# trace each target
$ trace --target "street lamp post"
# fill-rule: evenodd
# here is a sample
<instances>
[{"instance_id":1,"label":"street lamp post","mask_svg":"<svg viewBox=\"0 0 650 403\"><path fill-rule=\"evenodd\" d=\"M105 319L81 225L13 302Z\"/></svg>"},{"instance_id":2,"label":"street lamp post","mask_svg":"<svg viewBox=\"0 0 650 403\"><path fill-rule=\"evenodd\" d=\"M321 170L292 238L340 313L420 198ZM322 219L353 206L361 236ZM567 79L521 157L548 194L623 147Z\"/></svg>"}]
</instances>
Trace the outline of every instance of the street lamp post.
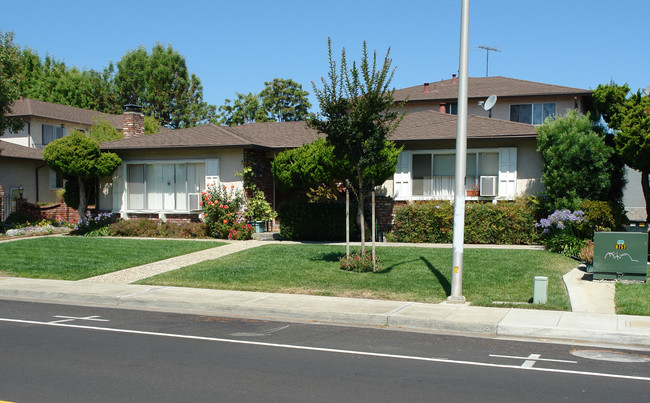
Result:
<instances>
[{"instance_id":1,"label":"street lamp post","mask_svg":"<svg viewBox=\"0 0 650 403\"><path fill-rule=\"evenodd\" d=\"M456 147L455 178L454 213L453 236L453 250L451 295L447 298L447 303L461 304L465 303L465 298L462 294L462 280L465 212L465 187L466 165L467 139L468 75L468 51L469 21L469 0L462 0L461 13L461 21L459 65L458 115Z\"/></svg>"}]
</instances>

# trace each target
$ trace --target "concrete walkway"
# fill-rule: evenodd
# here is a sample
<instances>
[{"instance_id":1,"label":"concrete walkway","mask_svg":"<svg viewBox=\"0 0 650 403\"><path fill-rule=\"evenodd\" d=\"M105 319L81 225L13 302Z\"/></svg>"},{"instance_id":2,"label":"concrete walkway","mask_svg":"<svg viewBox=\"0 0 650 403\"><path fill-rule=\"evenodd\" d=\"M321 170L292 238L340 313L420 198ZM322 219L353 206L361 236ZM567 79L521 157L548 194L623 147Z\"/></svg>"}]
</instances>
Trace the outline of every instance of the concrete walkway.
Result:
<instances>
[{"instance_id":1,"label":"concrete walkway","mask_svg":"<svg viewBox=\"0 0 650 403\"><path fill-rule=\"evenodd\" d=\"M583 272L577 269L568 273L565 278L574 312L567 312L521 309L476 307L465 305L431 304L409 302L301 295L199 289L128 284L137 280L206 260L218 258L234 252L276 242L272 241L243 241L101 276L78 281L69 281L0 277L0 298L38 301L55 303L142 309L261 319L388 327L424 331L464 333L497 337L513 337L540 340L556 339L576 343L601 343L650 349L650 317L618 315L614 314L609 284L582 280ZM406 246L402 244L382 244L380 246Z\"/></svg>"},{"instance_id":2,"label":"concrete walkway","mask_svg":"<svg viewBox=\"0 0 650 403\"><path fill-rule=\"evenodd\" d=\"M563 276L569 295L573 312L615 314L615 282L611 281L594 281L592 274L586 272L583 264Z\"/></svg>"}]
</instances>

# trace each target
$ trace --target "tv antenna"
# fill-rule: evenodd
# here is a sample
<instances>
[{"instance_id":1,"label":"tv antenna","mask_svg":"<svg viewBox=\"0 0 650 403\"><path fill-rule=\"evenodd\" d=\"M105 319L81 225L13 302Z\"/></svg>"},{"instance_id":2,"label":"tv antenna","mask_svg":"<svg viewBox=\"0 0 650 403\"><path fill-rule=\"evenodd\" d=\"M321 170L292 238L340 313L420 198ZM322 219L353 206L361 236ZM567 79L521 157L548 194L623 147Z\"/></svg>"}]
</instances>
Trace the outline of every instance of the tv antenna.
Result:
<instances>
[{"instance_id":1,"label":"tv antenna","mask_svg":"<svg viewBox=\"0 0 650 403\"><path fill-rule=\"evenodd\" d=\"M489 118L491 118L492 114L491 110L496 103L497 99L497 97L494 93L493 95L489 96L486 101L479 101L479 106L481 106L484 110L489 112Z\"/></svg>"},{"instance_id":2,"label":"tv antenna","mask_svg":"<svg viewBox=\"0 0 650 403\"><path fill-rule=\"evenodd\" d=\"M486 50L486 77L488 77L489 57L489 53L490 51L497 52L502 52L496 48L483 45L479 46L478 47L478 48Z\"/></svg>"}]
</instances>

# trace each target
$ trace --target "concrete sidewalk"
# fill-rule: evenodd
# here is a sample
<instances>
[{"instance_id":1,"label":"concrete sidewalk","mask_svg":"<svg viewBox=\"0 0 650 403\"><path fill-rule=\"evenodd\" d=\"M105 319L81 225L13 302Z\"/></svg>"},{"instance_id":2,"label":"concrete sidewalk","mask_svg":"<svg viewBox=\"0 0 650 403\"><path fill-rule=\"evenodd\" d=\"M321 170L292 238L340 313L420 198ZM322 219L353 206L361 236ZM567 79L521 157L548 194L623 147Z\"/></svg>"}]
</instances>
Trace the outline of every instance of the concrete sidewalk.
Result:
<instances>
[{"instance_id":1,"label":"concrete sidewalk","mask_svg":"<svg viewBox=\"0 0 650 403\"><path fill-rule=\"evenodd\" d=\"M632 346L650 349L650 317L629 316L610 314L476 307L464 305L430 304L408 302L299 295L231 291L78 281L66 281L0 277L0 298L56 303L139 309L285 321L292 321L387 327L421 331L466 333L475 335L535 339L552 339L572 342L601 343Z\"/></svg>"}]
</instances>

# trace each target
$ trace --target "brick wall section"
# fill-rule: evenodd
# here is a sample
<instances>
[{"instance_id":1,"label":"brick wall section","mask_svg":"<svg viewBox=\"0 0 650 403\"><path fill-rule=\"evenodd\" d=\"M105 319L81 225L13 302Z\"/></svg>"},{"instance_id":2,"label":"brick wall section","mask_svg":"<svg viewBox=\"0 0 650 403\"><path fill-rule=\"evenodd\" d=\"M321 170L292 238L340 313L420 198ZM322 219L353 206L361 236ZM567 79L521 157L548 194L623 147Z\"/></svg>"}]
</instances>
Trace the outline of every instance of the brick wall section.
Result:
<instances>
[{"instance_id":1,"label":"brick wall section","mask_svg":"<svg viewBox=\"0 0 650 403\"><path fill-rule=\"evenodd\" d=\"M255 184L258 189L264 191L266 200L271 204L274 210L276 206L273 205L273 178L271 172L271 159L266 157L266 153L262 150L248 149L244 149L244 166L252 169L251 174L246 179L246 186L250 183ZM247 189L247 197L253 196Z\"/></svg>"},{"instance_id":2,"label":"brick wall section","mask_svg":"<svg viewBox=\"0 0 650 403\"><path fill-rule=\"evenodd\" d=\"M387 233L391 231L393 223L393 212L395 205L395 201L391 197L381 196L376 196L375 201L375 212L376 218L378 222L378 231L383 233ZM371 201L369 197L368 199L369 203L367 204L371 207ZM370 217L372 217L372 213L370 210Z\"/></svg>"},{"instance_id":3,"label":"brick wall section","mask_svg":"<svg viewBox=\"0 0 650 403\"><path fill-rule=\"evenodd\" d=\"M37 205L29 203L23 200L24 201L18 203L17 210L26 211L40 219L48 219L56 221L75 222L75 223L79 221L79 215L77 210L71 208L63 202L45 205Z\"/></svg>"}]
</instances>

